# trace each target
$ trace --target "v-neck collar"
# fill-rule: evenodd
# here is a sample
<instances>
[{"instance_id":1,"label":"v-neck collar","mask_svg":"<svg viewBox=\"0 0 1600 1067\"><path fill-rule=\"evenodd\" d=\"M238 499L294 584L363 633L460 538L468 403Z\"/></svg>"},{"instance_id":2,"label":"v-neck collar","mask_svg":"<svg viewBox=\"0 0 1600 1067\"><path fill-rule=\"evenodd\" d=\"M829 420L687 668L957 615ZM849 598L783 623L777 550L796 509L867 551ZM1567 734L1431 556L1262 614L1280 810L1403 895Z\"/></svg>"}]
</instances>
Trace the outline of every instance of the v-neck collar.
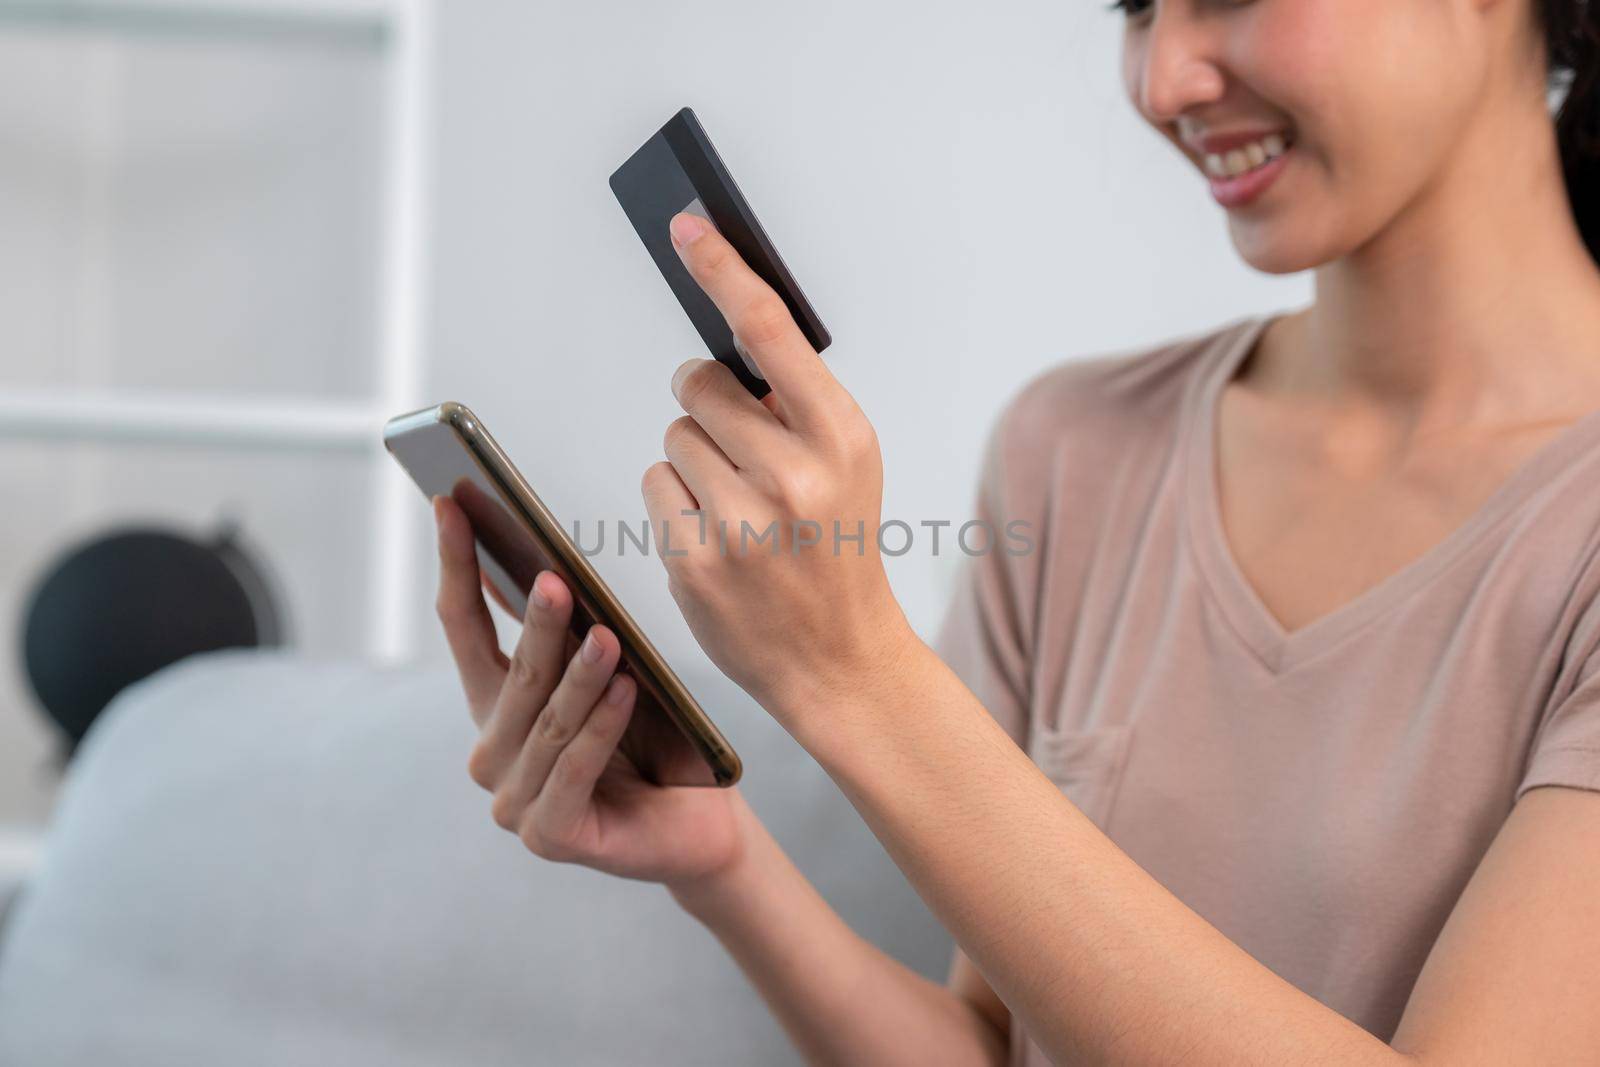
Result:
<instances>
[{"instance_id":1,"label":"v-neck collar","mask_svg":"<svg viewBox=\"0 0 1600 1067\"><path fill-rule=\"evenodd\" d=\"M1329 648L1426 585L1469 547L1600 436L1600 410L1591 412L1563 430L1525 459L1461 525L1412 561L1339 606L1289 632L1271 613L1240 569L1227 542L1221 518L1217 474L1216 414L1222 391L1271 323L1284 312L1248 316L1221 333L1189 396L1182 456L1187 531L1203 578L1236 633L1270 672L1281 673Z\"/></svg>"}]
</instances>

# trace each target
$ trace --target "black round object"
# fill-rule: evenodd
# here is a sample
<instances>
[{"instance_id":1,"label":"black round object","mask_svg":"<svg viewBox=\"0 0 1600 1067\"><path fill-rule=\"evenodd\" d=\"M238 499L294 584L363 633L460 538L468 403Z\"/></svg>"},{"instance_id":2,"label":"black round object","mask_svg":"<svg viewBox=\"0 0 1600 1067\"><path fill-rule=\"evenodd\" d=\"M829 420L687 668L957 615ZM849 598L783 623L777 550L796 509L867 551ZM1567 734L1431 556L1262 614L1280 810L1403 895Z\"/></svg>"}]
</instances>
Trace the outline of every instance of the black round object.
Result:
<instances>
[{"instance_id":1,"label":"black round object","mask_svg":"<svg viewBox=\"0 0 1600 1067\"><path fill-rule=\"evenodd\" d=\"M47 571L27 606L23 640L26 671L41 705L66 733L74 749L105 706L127 686L191 654L225 648L276 645L281 641L279 613L265 576L238 547L230 529L209 545L165 529L118 530L69 550Z\"/></svg>"}]
</instances>

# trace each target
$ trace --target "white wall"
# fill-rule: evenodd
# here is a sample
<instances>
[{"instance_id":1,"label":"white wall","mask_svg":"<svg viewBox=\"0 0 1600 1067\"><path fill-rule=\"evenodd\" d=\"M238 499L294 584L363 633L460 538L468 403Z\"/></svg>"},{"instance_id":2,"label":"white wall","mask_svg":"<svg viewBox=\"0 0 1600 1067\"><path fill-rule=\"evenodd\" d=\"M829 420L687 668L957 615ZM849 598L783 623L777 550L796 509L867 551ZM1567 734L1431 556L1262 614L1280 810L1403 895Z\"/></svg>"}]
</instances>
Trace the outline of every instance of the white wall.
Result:
<instances>
[{"instance_id":1,"label":"white wall","mask_svg":"<svg viewBox=\"0 0 1600 1067\"><path fill-rule=\"evenodd\" d=\"M996 6L939 0L816 0L803 4L697 0L532 4L515 0L451 0L438 6L435 254L429 399L454 398L473 405L563 519L643 515L637 485L676 409L667 381L680 360L706 354L606 187L607 174L681 105L692 105L836 340L824 357L874 420L886 454L886 517L967 519L980 446L999 404L1027 377L1054 361L1144 343L1251 311L1298 303L1309 294L1305 279L1264 278L1239 262L1227 239L1224 217L1189 164L1138 120L1118 81L1121 17L1096 3L1026 0ZM676 664L700 666L704 660L667 596L658 560L633 555L595 560ZM922 633L937 624L957 554L933 558L920 546L889 564L895 589ZM444 654L430 617L421 621L429 655Z\"/></svg>"}]
</instances>

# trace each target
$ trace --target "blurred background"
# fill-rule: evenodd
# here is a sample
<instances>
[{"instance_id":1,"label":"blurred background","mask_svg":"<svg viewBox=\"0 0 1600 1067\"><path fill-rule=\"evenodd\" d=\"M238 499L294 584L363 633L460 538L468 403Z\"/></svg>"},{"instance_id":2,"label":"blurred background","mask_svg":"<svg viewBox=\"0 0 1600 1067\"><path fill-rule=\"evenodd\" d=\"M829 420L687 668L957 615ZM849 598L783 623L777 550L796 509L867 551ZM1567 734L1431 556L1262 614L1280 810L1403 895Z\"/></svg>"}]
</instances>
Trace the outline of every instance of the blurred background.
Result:
<instances>
[{"instance_id":1,"label":"blurred background","mask_svg":"<svg viewBox=\"0 0 1600 1067\"><path fill-rule=\"evenodd\" d=\"M1237 260L1202 181L1136 117L1118 82L1120 16L1095 3L715 2L553 4L459 0L433 5L356 0L8 1L0 4L0 388L0 642L15 650L27 595L59 554L117 524L155 522L206 537L231 520L276 577L292 642L324 656L437 657L426 507L375 445L384 416L450 397L474 406L565 522L643 518L636 485L676 410L666 382L680 360L705 353L614 202L605 177L678 107L692 105L836 339L826 359L876 422L886 457L886 518L964 520L987 423L1018 383L1053 361L1140 344L1306 296L1305 279L1257 276ZM13 654L0 661L0 822L28 825L46 819L57 783L52 734ZM607 554L595 562L675 663L702 657L665 593L657 560ZM955 558L918 549L889 562L895 589L924 633L937 621Z\"/></svg>"},{"instance_id":2,"label":"blurred background","mask_svg":"<svg viewBox=\"0 0 1600 1067\"><path fill-rule=\"evenodd\" d=\"M472 405L563 520L642 520L638 483L677 408L667 385L673 368L704 350L610 193L607 175L681 106L692 106L836 341L824 358L876 423L886 462L885 518L962 521L969 516L981 444L999 407L1026 379L1054 362L1138 346L1309 297L1309 279L1261 277L1240 262L1201 177L1134 114L1119 81L1121 15L1096 0L972 4L945 0L593 0L579 5L503 0L0 0L0 756L0 854L29 852L53 817L68 747L26 675L23 632L42 582L77 548L122 529L150 528L237 546L266 578L282 643L310 662L444 667L446 651L433 619L431 529L423 499L379 446L386 417L448 398ZM593 561L682 675L714 678L668 595L657 559L607 553ZM895 589L921 633L932 635L961 556L916 549L887 563ZM697 689L738 745L759 713L714 679ZM67 621L92 622L99 609L80 592Z\"/></svg>"}]
</instances>

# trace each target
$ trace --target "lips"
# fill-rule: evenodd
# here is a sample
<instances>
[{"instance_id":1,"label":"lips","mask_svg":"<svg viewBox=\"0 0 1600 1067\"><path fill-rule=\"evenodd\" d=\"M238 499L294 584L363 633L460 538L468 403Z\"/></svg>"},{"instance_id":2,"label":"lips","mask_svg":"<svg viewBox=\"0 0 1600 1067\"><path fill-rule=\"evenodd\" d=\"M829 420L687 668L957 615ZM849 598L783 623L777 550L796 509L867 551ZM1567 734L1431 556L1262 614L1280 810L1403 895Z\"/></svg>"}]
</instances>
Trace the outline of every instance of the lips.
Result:
<instances>
[{"instance_id":1,"label":"lips","mask_svg":"<svg viewBox=\"0 0 1600 1067\"><path fill-rule=\"evenodd\" d=\"M1180 119L1178 128L1179 140L1199 154L1217 153L1221 154L1272 134L1278 134L1288 141L1294 140L1294 132L1287 123L1259 123L1223 128L1202 128L1189 121Z\"/></svg>"},{"instance_id":2,"label":"lips","mask_svg":"<svg viewBox=\"0 0 1600 1067\"><path fill-rule=\"evenodd\" d=\"M1297 137L1293 128L1280 124L1256 124L1237 126L1227 129L1202 129L1186 117L1179 120L1178 131L1182 145L1188 149L1198 169L1208 178L1214 197L1225 206L1237 206L1259 196L1282 169L1284 156L1296 145Z\"/></svg>"},{"instance_id":3,"label":"lips","mask_svg":"<svg viewBox=\"0 0 1600 1067\"><path fill-rule=\"evenodd\" d=\"M1203 158L1203 169L1210 178L1230 178L1237 177L1284 154L1288 143L1282 134L1273 133L1226 150L1208 152Z\"/></svg>"},{"instance_id":4,"label":"lips","mask_svg":"<svg viewBox=\"0 0 1600 1067\"><path fill-rule=\"evenodd\" d=\"M1261 196L1277 178L1292 157L1290 150L1292 146L1285 147L1282 153L1267 159L1262 164L1250 167L1239 174L1222 177L1210 176L1209 187L1214 199L1222 206L1230 209L1244 206Z\"/></svg>"}]
</instances>

